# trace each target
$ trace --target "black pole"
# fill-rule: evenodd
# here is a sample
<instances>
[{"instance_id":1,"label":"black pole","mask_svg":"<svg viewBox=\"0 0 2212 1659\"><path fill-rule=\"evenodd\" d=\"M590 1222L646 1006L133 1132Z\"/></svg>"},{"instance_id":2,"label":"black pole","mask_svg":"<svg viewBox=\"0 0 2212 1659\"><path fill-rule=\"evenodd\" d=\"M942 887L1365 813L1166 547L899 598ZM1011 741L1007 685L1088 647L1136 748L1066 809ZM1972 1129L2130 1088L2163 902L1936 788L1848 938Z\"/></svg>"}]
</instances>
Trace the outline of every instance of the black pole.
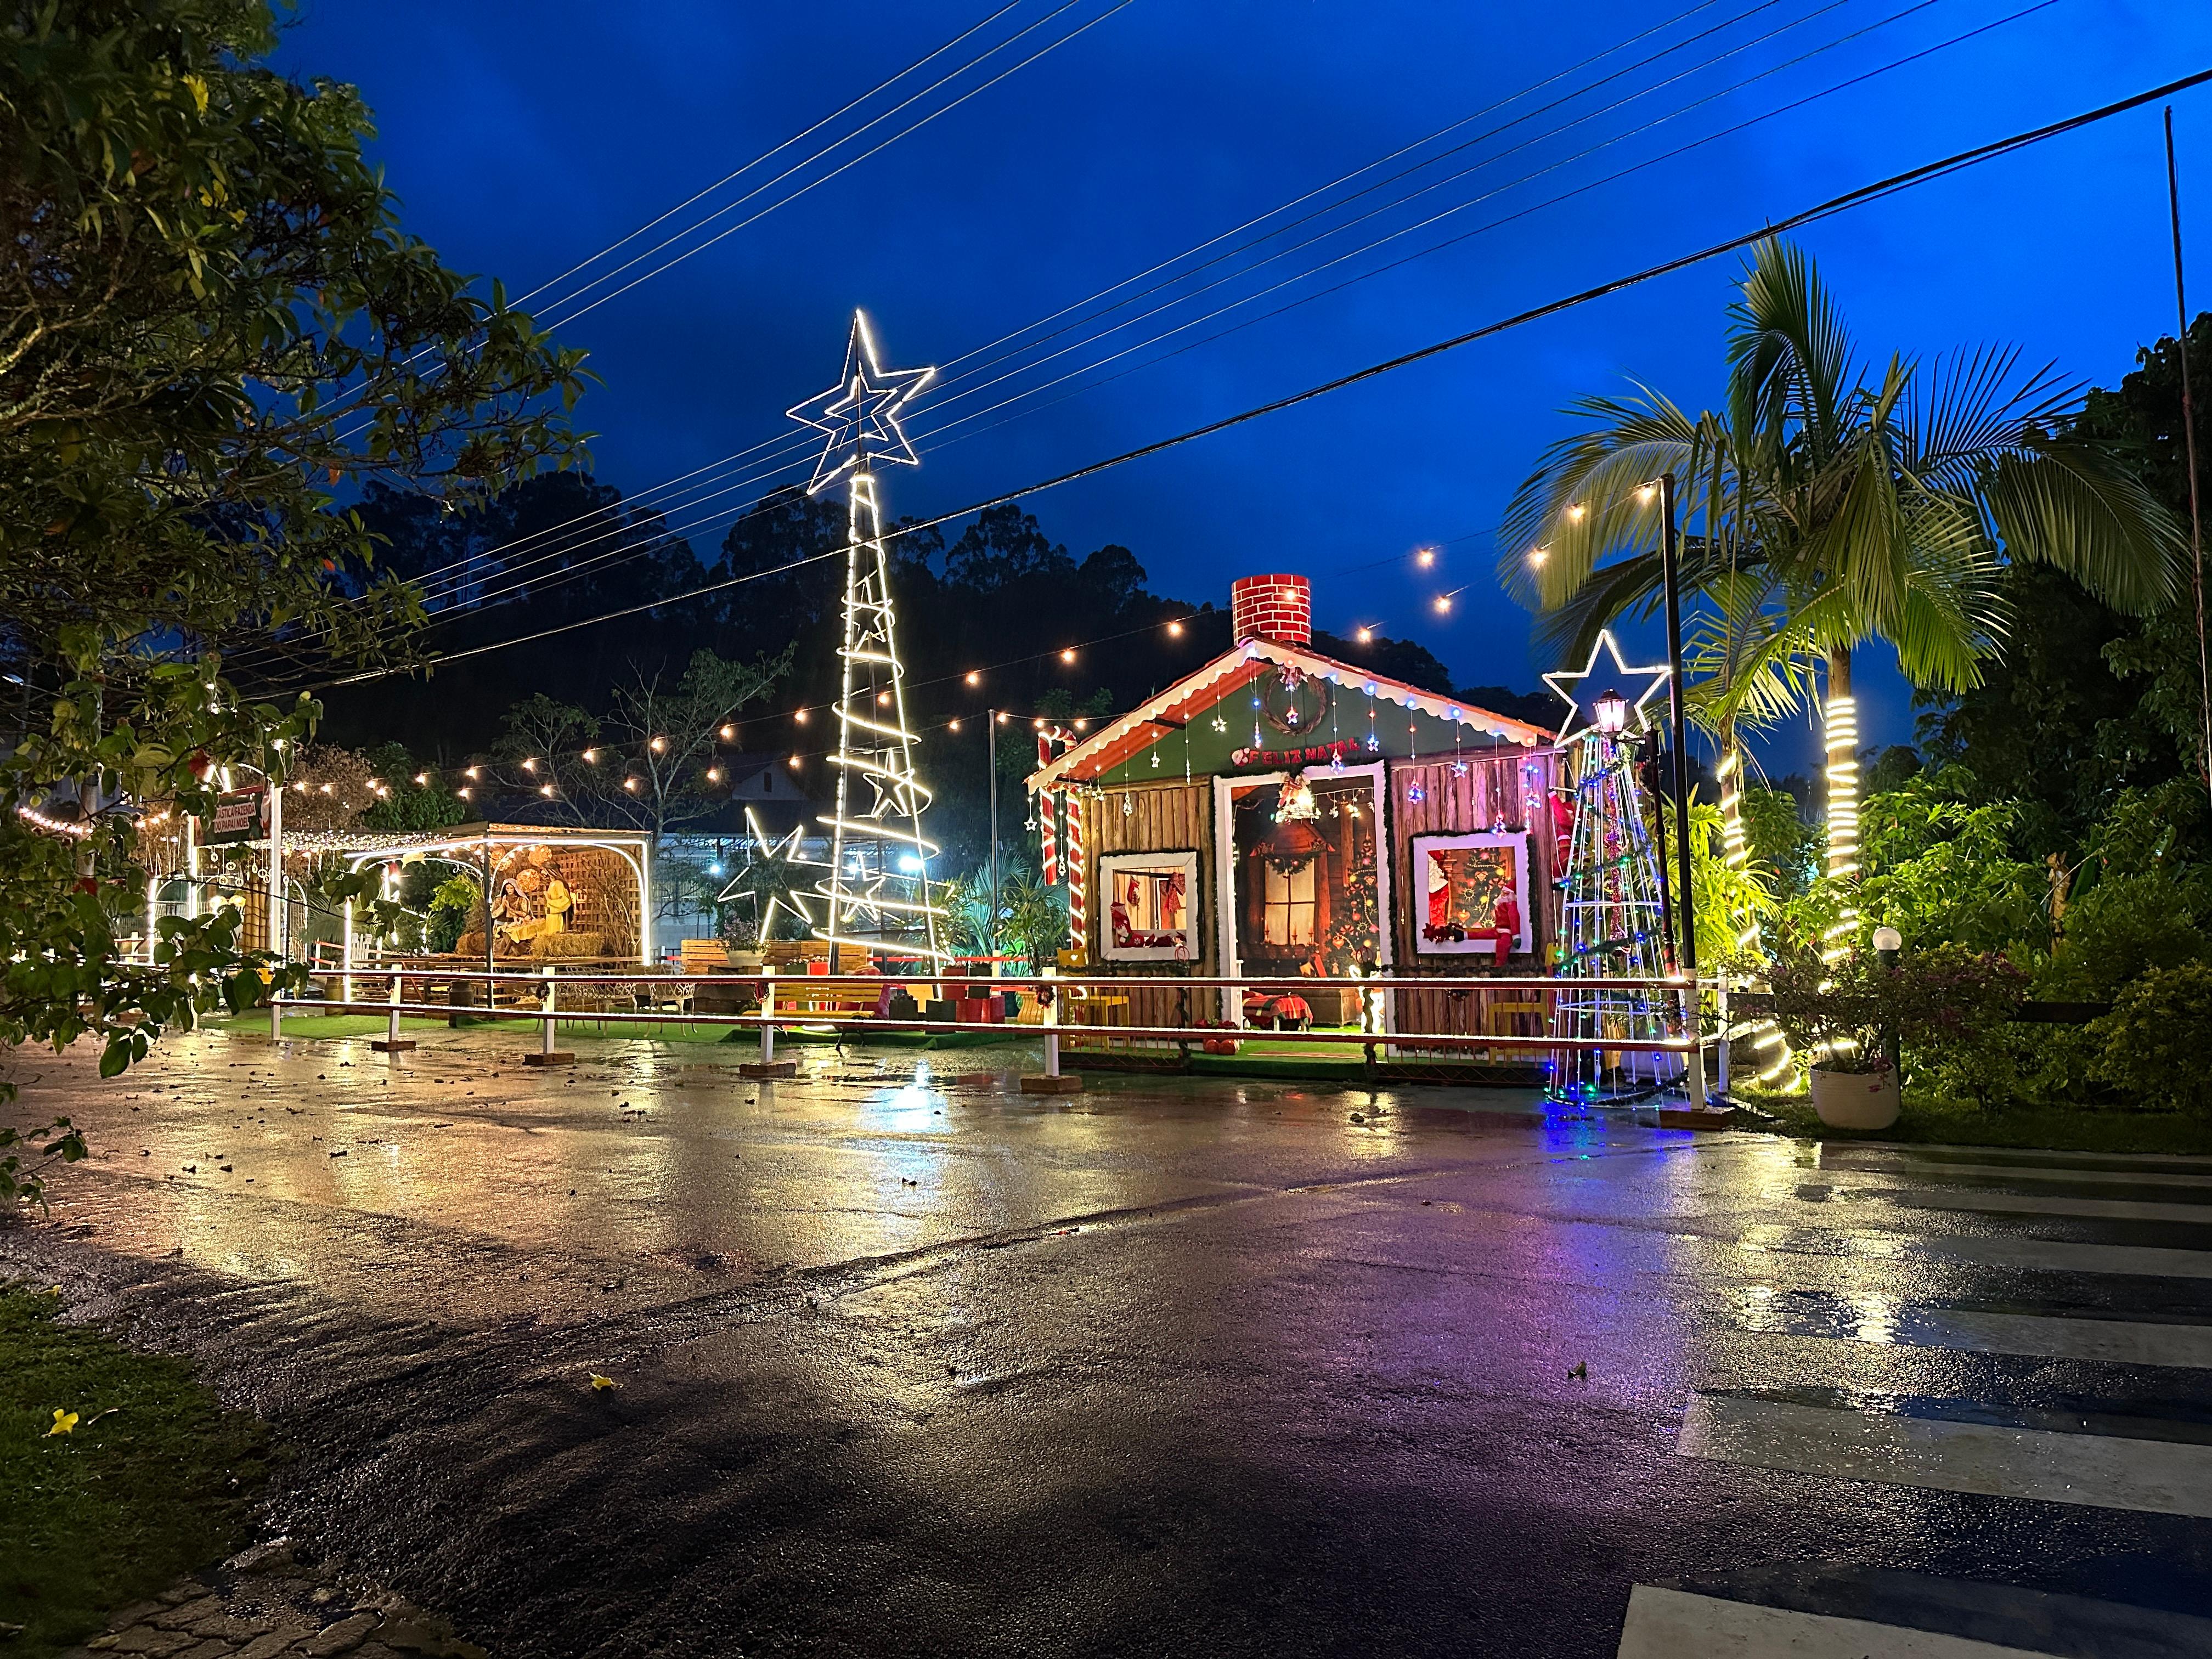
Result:
<instances>
[{"instance_id":1,"label":"black pole","mask_svg":"<svg viewBox=\"0 0 2212 1659\"><path fill-rule=\"evenodd\" d=\"M2165 112L2165 137L2178 319L2177 348L2191 532L2195 620L2200 663L2201 725L2204 751L2204 770L2208 788L2212 790L2212 661L2208 661L2203 549L2203 522L2187 338L2190 325L2184 284L2182 229L2179 198L2178 171L2170 105Z\"/></svg>"},{"instance_id":2,"label":"black pole","mask_svg":"<svg viewBox=\"0 0 2212 1659\"><path fill-rule=\"evenodd\" d=\"M1653 817L1657 840L1660 915L1662 937L1671 949L1674 941L1671 892L1673 883L1668 868L1668 839L1666 826L1667 804L1656 787L1660 777L1660 734L1655 728L1646 735L1644 760L1647 764L1646 783L1654 789L1656 808Z\"/></svg>"},{"instance_id":3,"label":"black pole","mask_svg":"<svg viewBox=\"0 0 2212 1659\"><path fill-rule=\"evenodd\" d=\"M491 884L492 877L491 847L488 839L483 846L482 859L483 882L480 897L484 934L484 965L487 974L495 971ZM489 981L486 987L488 1004L491 988Z\"/></svg>"},{"instance_id":4,"label":"black pole","mask_svg":"<svg viewBox=\"0 0 2212 1659\"><path fill-rule=\"evenodd\" d=\"M1677 889L1675 908L1680 919L1681 946L1678 959L1682 973L1694 980L1698 969L1695 939L1690 809L1679 580L1679 534L1676 521L1674 476L1669 471L1659 480L1662 515L1662 568L1670 666L1669 694L1676 826Z\"/></svg>"},{"instance_id":5,"label":"black pole","mask_svg":"<svg viewBox=\"0 0 2212 1659\"><path fill-rule=\"evenodd\" d=\"M987 932L988 948L992 958L990 976L996 978L1000 918L999 783L995 759L995 735L999 711L987 708L987 761L988 774L990 848L988 862L990 892L988 923Z\"/></svg>"}]
</instances>

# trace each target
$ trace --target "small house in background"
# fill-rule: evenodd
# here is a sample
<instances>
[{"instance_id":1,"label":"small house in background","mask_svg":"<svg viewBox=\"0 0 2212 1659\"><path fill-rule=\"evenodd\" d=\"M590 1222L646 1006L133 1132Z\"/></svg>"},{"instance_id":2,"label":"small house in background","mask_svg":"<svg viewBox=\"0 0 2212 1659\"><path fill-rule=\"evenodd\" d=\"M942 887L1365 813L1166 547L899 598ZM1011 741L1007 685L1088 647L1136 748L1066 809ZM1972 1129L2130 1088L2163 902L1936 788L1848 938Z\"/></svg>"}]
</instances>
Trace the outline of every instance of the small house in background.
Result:
<instances>
[{"instance_id":1,"label":"small house in background","mask_svg":"<svg viewBox=\"0 0 2212 1659\"><path fill-rule=\"evenodd\" d=\"M1178 989L1177 978L1364 977L1398 982L1368 1024L1401 1036L1535 1030L1527 994L1421 991L1421 979L1491 970L1541 973L1552 941L1556 750L1544 729L1318 654L1311 648L1310 584L1297 574L1244 577L1231 588L1236 642L1230 651L1042 763L1027 781L1045 844L1046 878L1067 884L1072 924L1071 965L1131 981L1108 1023L1144 1026L1270 1014L1259 992ZM1316 989L1302 998L1314 1026L1357 1026L1363 1018L1353 994Z\"/></svg>"}]
</instances>

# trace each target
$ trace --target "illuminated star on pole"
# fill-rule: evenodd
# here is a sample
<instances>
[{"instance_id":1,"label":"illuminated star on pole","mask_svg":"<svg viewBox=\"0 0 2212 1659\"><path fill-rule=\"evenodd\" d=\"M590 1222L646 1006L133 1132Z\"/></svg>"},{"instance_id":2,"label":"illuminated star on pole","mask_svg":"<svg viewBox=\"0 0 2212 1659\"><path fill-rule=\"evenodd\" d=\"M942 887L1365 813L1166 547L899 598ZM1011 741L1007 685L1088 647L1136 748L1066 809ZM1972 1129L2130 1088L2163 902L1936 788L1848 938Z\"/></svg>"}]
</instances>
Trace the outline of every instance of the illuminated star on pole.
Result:
<instances>
[{"instance_id":1,"label":"illuminated star on pole","mask_svg":"<svg viewBox=\"0 0 2212 1659\"><path fill-rule=\"evenodd\" d=\"M1571 707L1555 740L1562 745L1597 725L1594 704L1609 691L1629 702L1637 730L1650 729L1644 705L1667 684L1670 671L1665 665L1635 668L1624 663L1617 641L1609 629L1601 631L1585 668L1578 672L1554 672L1542 676L1547 685ZM1601 657L1611 659L1609 667L1601 668Z\"/></svg>"},{"instance_id":2,"label":"illuminated star on pole","mask_svg":"<svg viewBox=\"0 0 2212 1659\"><path fill-rule=\"evenodd\" d=\"M935 377L935 368L902 370L886 369L882 365L864 313L854 312L843 372L838 386L792 407L787 416L825 434L828 440L807 489L810 495L820 494L861 463L919 465L919 457L898 421L904 406Z\"/></svg>"}]
</instances>

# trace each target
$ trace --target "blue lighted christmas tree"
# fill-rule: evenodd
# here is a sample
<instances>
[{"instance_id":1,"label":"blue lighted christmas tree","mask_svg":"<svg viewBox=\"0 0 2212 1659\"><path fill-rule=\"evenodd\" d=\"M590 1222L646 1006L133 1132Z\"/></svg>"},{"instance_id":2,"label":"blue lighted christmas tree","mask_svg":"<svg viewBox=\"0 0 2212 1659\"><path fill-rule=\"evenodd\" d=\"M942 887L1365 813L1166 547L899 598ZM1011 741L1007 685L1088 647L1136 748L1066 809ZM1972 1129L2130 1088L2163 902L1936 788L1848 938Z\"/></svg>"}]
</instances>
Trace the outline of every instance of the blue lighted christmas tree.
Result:
<instances>
[{"instance_id":1,"label":"blue lighted christmas tree","mask_svg":"<svg viewBox=\"0 0 2212 1659\"><path fill-rule=\"evenodd\" d=\"M1609 633L1601 635L1584 671L1544 677L1571 708L1558 741L1570 754L1575 797L1568 856L1557 883L1561 898L1558 975L1561 980L1660 979L1671 971L1670 946L1662 894L1660 856L1650 831L1635 775L1633 736L1644 727L1644 706L1666 683L1667 669L1627 667ZM1662 1042L1675 1035L1674 999L1650 990L1565 987L1554 995L1551 1031L1555 1037L1638 1043ZM1593 1047L1561 1051L1548 1063L1550 1098L1571 1103L1620 1101L1650 1095L1680 1075L1681 1062L1675 1054ZM1611 666L1601 670L1600 657L1610 653Z\"/></svg>"}]
</instances>

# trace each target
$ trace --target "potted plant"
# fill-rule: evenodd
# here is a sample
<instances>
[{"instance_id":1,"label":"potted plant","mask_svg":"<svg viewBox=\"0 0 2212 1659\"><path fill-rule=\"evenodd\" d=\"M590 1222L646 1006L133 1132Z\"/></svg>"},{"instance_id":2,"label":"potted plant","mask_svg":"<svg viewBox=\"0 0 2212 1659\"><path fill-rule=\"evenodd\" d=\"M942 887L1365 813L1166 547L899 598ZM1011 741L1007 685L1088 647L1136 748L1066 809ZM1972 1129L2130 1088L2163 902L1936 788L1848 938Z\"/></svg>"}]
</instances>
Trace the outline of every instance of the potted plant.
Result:
<instances>
[{"instance_id":1,"label":"potted plant","mask_svg":"<svg viewBox=\"0 0 2212 1659\"><path fill-rule=\"evenodd\" d=\"M1942 1046L1951 1050L1981 1041L2009 1018L2025 994L2025 976L2002 957L1946 944L1884 961L1881 954L1856 948L1831 962L1814 942L1789 935L1779 941L1771 959L1751 969L1768 985L1768 1006L1785 1039L1808 1061L1812 1103L1821 1121L1832 1127L1875 1131L1892 1126L1900 1113L1900 1079L1892 1055L1895 1049Z\"/></svg>"}]
</instances>

